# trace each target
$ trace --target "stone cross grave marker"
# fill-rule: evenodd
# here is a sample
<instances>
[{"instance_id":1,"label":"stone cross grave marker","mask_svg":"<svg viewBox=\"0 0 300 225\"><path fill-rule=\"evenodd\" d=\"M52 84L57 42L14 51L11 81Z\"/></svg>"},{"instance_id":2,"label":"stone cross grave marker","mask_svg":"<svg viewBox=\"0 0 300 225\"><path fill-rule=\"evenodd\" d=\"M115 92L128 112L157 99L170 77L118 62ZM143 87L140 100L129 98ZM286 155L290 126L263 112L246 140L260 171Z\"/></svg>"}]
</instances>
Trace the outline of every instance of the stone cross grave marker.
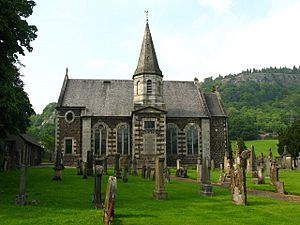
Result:
<instances>
[{"instance_id":1,"label":"stone cross grave marker","mask_svg":"<svg viewBox=\"0 0 300 225\"><path fill-rule=\"evenodd\" d=\"M153 191L153 195L155 199L162 200L166 200L168 197L168 193L165 191L163 174L164 162L164 158L162 157L157 157L155 160L155 190Z\"/></svg>"}]
</instances>

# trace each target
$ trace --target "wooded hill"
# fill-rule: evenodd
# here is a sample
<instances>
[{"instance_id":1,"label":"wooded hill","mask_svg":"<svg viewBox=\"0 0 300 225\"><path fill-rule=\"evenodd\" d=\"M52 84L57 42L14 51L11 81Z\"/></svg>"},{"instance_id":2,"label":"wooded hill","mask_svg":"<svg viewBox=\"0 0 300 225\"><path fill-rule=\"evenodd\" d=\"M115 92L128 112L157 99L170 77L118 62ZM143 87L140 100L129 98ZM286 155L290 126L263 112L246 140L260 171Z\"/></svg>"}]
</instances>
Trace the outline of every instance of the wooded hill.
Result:
<instances>
[{"instance_id":1,"label":"wooded hill","mask_svg":"<svg viewBox=\"0 0 300 225\"><path fill-rule=\"evenodd\" d=\"M295 119L300 118L300 68L293 67L293 69L285 68L273 68L268 68L259 70L255 69L249 69L238 74L230 74L226 76L220 76L214 79L212 77L206 78L202 84L202 88L206 92L217 90L221 96L228 114L229 134L230 139L235 139L240 137L245 140L256 139L260 135L264 135L268 133L276 135L279 130L291 124Z\"/></svg>"}]
</instances>

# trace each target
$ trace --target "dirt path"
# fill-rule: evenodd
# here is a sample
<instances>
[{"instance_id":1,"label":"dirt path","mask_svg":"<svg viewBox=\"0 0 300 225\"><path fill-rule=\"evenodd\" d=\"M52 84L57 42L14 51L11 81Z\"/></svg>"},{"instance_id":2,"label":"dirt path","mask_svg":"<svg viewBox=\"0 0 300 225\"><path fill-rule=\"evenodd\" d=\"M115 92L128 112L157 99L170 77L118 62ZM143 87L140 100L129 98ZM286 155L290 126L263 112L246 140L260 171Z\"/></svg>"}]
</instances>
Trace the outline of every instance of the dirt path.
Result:
<instances>
[{"instance_id":1,"label":"dirt path","mask_svg":"<svg viewBox=\"0 0 300 225\"><path fill-rule=\"evenodd\" d=\"M257 190L251 189L247 189L247 193L257 196L269 197L274 199L286 201L293 202L300 202L300 196L296 195L284 194L277 193L269 191ZM171 179L179 181L194 183L197 183L197 181L190 178L182 178L174 176L171 176ZM213 186L218 186L225 187L227 186L220 185L216 183L213 183Z\"/></svg>"}]
</instances>

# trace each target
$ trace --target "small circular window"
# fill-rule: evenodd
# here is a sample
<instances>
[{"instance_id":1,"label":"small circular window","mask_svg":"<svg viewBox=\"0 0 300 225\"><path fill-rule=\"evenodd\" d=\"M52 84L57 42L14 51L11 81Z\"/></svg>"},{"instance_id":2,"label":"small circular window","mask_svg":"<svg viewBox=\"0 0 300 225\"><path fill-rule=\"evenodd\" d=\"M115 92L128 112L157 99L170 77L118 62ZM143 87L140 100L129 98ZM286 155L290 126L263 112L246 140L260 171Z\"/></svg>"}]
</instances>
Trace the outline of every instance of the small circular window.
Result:
<instances>
[{"instance_id":1,"label":"small circular window","mask_svg":"<svg viewBox=\"0 0 300 225\"><path fill-rule=\"evenodd\" d=\"M67 113L66 111L65 118L66 122L68 123L72 123L74 121L75 117L74 112L72 111L68 111Z\"/></svg>"}]
</instances>

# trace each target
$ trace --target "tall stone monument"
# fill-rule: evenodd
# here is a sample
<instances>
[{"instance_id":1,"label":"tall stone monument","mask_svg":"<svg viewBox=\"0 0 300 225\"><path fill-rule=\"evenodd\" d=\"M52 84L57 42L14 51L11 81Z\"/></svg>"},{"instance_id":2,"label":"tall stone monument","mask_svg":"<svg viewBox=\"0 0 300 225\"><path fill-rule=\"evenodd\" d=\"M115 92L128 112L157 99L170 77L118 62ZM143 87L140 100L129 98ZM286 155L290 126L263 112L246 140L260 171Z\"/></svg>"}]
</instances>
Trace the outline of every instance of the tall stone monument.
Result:
<instances>
[{"instance_id":1,"label":"tall stone monument","mask_svg":"<svg viewBox=\"0 0 300 225\"><path fill-rule=\"evenodd\" d=\"M120 169L120 153L116 153L115 156L115 165L114 169L115 177L118 179L122 178L121 172Z\"/></svg>"},{"instance_id":2,"label":"tall stone monument","mask_svg":"<svg viewBox=\"0 0 300 225\"><path fill-rule=\"evenodd\" d=\"M163 171L164 165L164 158L162 157L157 157L155 160L155 190L153 191L153 195L155 199L161 200L165 200L168 198L168 194L165 190L164 183Z\"/></svg>"},{"instance_id":3,"label":"tall stone monument","mask_svg":"<svg viewBox=\"0 0 300 225\"><path fill-rule=\"evenodd\" d=\"M63 161L62 153L57 151L56 154L56 158L54 166L54 175L52 179L52 180L61 181L62 179L61 171L64 169L63 163L62 159Z\"/></svg>"},{"instance_id":4,"label":"tall stone monument","mask_svg":"<svg viewBox=\"0 0 300 225\"><path fill-rule=\"evenodd\" d=\"M19 193L16 197L15 201L17 205L26 205L27 201L27 196L25 192L26 182L26 166L25 164L21 164L20 169L20 178L19 189Z\"/></svg>"},{"instance_id":5,"label":"tall stone monument","mask_svg":"<svg viewBox=\"0 0 300 225\"><path fill-rule=\"evenodd\" d=\"M116 197L117 185L117 178L115 177L110 176L107 183L105 201L104 206L103 211L104 209L103 216L103 223L104 225L108 225L111 224L114 216L115 198Z\"/></svg>"},{"instance_id":6,"label":"tall stone monument","mask_svg":"<svg viewBox=\"0 0 300 225\"><path fill-rule=\"evenodd\" d=\"M232 200L233 204L240 205L246 205L247 203L247 198L246 183L245 168L241 166L241 159L240 157L238 145L236 145L235 160L234 168L232 172L231 179L231 188Z\"/></svg>"},{"instance_id":7,"label":"tall stone monument","mask_svg":"<svg viewBox=\"0 0 300 225\"><path fill-rule=\"evenodd\" d=\"M208 163L210 163L208 158L206 157L205 157L202 163L201 176L201 191L200 191L202 195L207 196L211 196L213 195L211 182L210 179L210 169L208 165Z\"/></svg>"},{"instance_id":8,"label":"tall stone monument","mask_svg":"<svg viewBox=\"0 0 300 225\"><path fill-rule=\"evenodd\" d=\"M95 168L95 173L94 186L93 203L95 208L102 208L101 190L102 177L103 173L103 166L100 165L96 165Z\"/></svg>"}]
</instances>

